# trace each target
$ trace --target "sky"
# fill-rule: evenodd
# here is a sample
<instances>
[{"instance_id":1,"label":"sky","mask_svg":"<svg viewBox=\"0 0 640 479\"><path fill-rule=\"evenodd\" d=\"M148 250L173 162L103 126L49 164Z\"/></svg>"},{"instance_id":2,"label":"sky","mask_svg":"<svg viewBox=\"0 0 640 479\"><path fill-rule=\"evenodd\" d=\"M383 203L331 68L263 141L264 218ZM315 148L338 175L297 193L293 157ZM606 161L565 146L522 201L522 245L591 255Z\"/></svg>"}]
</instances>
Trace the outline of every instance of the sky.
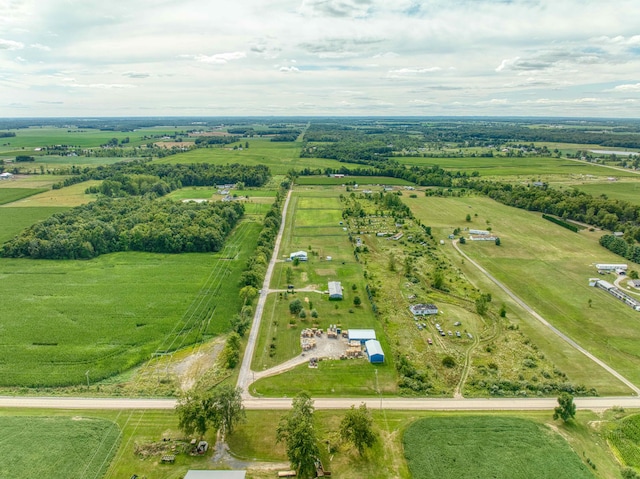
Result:
<instances>
[{"instance_id":1,"label":"sky","mask_svg":"<svg viewBox=\"0 0 640 479\"><path fill-rule=\"evenodd\" d=\"M640 0L125 0L0 0L0 117L103 116L261 116L270 115L335 116L553 116L638 118L640 109Z\"/></svg>"}]
</instances>

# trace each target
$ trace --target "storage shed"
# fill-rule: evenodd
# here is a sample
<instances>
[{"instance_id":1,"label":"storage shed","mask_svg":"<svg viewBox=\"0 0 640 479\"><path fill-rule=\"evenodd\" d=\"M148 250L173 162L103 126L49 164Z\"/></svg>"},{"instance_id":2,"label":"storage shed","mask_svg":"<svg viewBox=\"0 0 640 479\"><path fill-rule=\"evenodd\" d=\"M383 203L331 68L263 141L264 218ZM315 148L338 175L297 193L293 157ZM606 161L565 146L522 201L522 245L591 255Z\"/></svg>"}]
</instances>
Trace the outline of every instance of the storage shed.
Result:
<instances>
[{"instance_id":1,"label":"storage shed","mask_svg":"<svg viewBox=\"0 0 640 479\"><path fill-rule=\"evenodd\" d=\"M358 341L363 344L370 340L376 340L376 335L375 330L371 329L348 329L348 341Z\"/></svg>"},{"instance_id":2,"label":"storage shed","mask_svg":"<svg viewBox=\"0 0 640 479\"><path fill-rule=\"evenodd\" d=\"M369 340L365 342L365 347L367 355L369 359L370 363L384 363L384 353L379 341L375 340Z\"/></svg>"},{"instance_id":3,"label":"storage shed","mask_svg":"<svg viewBox=\"0 0 640 479\"><path fill-rule=\"evenodd\" d=\"M295 258L301 261L306 261L308 260L308 256L306 251L296 251L298 252L291 253L290 255L290 259L292 262Z\"/></svg>"},{"instance_id":4,"label":"storage shed","mask_svg":"<svg viewBox=\"0 0 640 479\"><path fill-rule=\"evenodd\" d=\"M331 300L341 300L343 299L343 295L341 283L337 281L330 281L332 282L328 282L329 298Z\"/></svg>"}]
</instances>

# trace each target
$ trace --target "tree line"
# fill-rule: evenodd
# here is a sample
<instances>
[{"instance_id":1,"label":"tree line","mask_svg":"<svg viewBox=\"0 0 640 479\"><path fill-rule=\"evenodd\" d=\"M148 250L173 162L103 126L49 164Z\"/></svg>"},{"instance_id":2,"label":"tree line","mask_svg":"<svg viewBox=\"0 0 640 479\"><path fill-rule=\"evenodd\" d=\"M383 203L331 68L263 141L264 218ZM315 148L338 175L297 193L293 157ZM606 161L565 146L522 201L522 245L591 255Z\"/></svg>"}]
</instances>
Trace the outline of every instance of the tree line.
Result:
<instances>
[{"instance_id":1,"label":"tree line","mask_svg":"<svg viewBox=\"0 0 640 479\"><path fill-rule=\"evenodd\" d=\"M52 216L31 226L1 247L0 254L4 257L26 257L48 259L86 259L113 252L124 251L142 251L160 253L211 252L220 250L227 236L244 213L244 206L238 202L222 203L185 203L168 200L153 200L147 197L129 197L120 199L103 198L96 201Z\"/></svg>"}]
</instances>

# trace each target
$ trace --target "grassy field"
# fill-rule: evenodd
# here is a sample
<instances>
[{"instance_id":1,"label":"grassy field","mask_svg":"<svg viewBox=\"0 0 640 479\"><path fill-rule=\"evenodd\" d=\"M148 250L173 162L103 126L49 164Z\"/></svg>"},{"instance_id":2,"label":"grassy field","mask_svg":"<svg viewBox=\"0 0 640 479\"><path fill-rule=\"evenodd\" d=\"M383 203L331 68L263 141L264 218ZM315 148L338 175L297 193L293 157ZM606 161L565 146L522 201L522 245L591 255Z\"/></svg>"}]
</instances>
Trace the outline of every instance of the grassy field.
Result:
<instances>
[{"instance_id":1,"label":"grassy field","mask_svg":"<svg viewBox=\"0 0 640 479\"><path fill-rule=\"evenodd\" d=\"M442 479L466 477L517 479L530 479L558 477L577 479L594 477L590 469L569 446L561 435L530 421L517 418L476 416L432 418L416 421L405 432L403 440L408 465L414 479Z\"/></svg>"},{"instance_id":2,"label":"grassy field","mask_svg":"<svg viewBox=\"0 0 640 479\"><path fill-rule=\"evenodd\" d=\"M44 189L17 188L16 188L5 188L0 190L0 205L8 204L27 197L36 195L43 192L48 190Z\"/></svg>"},{"instance_id":3,"label":"grassy field","mask_svg":"<svg viewBox=\"0 0 640 479\"><path fill-rule=\"evenodd\" d=\"M609 198L627 201L633 204L640 205L640 180L638 181L621 181L602 183L587 183L573 186L578 190L582 191L593 196L605 195ZM618 176L614 174L613 176Z\"/></svg>"},{"instance_id":4,"label":"grassy field","mask_svg":"<svg viewBox=\"0 0 640 479\"><path fill-rule=\"evenodd\" d=\"M26 259L0 259L0 276L5 296L12 298L2 310L3 341L0 345L0 381L1 385L48 386L83 383L87 369L93 382L126 370L148 359L153 352L172 351L191 343L227 331L231 317L239 310L238 281L246 260L254 248L260 225L251 221L243 221L230 238L224 250L216 254L189 254L179 255L136 253L116 253L85 261L41 261Z\"/></svg>"},{"instance_id":5,"label":"grassy field","mask_svg":"<svg viewBox=\"0 0 640 479\"><path fill-rule=\"evenodd\" d=\"M476 260L549 321L584 347L639 385L640 348L634 339L640 334L640 325L637 312L617 301L613 297L589 287L587 279L596 273L593 263L616 262L620 259L597 244L600 233L584 231L575 234L542 219L539 214L505 206L486 198L474 196L458 198L418 198L405 200L424 224L433 226L437 238L445 238L456 227L485 228L490 226L503 242L499 248L492 243L470 242L462 246L467 254ZM596 388L601 395L629 393L626 388L599 367L574 354L572 360L566 360L572 353L565 343L557 340L527 314L520 314L521 321L514 317L510 319L524 328L535 344L560 367L574 383ZM473 217L469 224L464 219L468 213ZM469 265L461 266L464 271L470 271ZM508 302L510 310L518 307Z\"/></svg>"},{"instance_id":6,"label":"grassy field","mask_svg":"<svg viewBox=\"0 0 640 479\"><path fill-rule=\"evenodd\" d=\"M14 207L69 207L78 206L97 199L97 194L86 194L85 191L88 187L98 185L102 182L91 180L60 189L52 190L47 190L35 195L29 196L13 203L9 206Z\"/></svg>"},{"instance_id":7,"label":"grassy field","mask_svg":"<svg viewBox=\"0 0 640 479\"><path fill-rule=\"evenodd\" d=\"M6 180L0 182L0 190L16 188L41 189L50 189L53 184L63 181L68 176L45 174L39 175L15 175L13 179L8 181Z\"/></svg>"},{"instance_id":8,"label":"grassy field","mask_svg":"<svg viewBox=\"0 0 640 479\"><path fill-rule=\"evenodd\" d=\"M64 479L73 477L96 478L103 477L117 449L120 430L116 424L108 420L89 417L23 416L0 416L0 428L2 435L0 442L0 477L18 479L44 478L51 479Z\"/></svg>"},{"instance_id":9,"label":"grassy field","mask_svg":"<svg viewBox=\"0 0 640 479\"><path fill-rule=\"evenodd\" d=\"M248 165L256 165L263 164L268 166L273 174L286 174L290 169L315 168L338 168L349 165L335 160L327 159L299 158L301 142L272 142L267 139L249 139L249 148L232 150L234 144L219 148L203 148L157 160L164 163L212 163L219 164L236 163ZM246 139L237 144L244 146Z\"/></svg>"},{"instance_id":10,"label":"grassy field","mask_svg":"<svg viewBox=\"0 0 640 479\"><path fill-rule=\"evenodd\" d=\"M339 178L323 176L301 176L296 179L296 183L299 185L342 185L346 183L354 182L359 185L414 185L411 182L398 178L374 176L348 176L343 178Z\"/></svg>"},{"instance_id":11,"label":"grassy field","mask_svg":"<svg viewBox=\"0 0 640 479\"><path fill-rule=\"evenodd\" d=\"M432 166L436 165L449 170L478 171L482 177L509 177L536 178L542 175L590 175L602 177L612 176L614 170L582 162L562 158L540 157L526 157L518 158L514 157L470 158L432 158L398 157L399 162L406 165ZM615 171L615 176L633 177L637 176L633 172Z\"/></svg>"}]
</instances>

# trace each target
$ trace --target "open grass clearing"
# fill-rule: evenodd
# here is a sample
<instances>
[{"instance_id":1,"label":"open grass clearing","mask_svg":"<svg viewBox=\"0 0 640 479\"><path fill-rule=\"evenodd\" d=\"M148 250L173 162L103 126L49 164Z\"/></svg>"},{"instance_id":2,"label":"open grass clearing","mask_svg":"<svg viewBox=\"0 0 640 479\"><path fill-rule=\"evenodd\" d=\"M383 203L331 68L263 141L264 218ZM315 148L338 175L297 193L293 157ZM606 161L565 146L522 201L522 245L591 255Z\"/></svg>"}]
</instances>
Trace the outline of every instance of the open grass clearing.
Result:
<instances>
[{"instance_id":1,"label":"open grass clearing","mask_svg":"<svg viewBox=\"0 0 640 479\"><path fill-rule=\"evenodd\" d=\"M117 449L120 430L114 422L104 419L82 416L12 416L0 415L0 428L2 435L0 442L0 477L19 479L45 478L50 479L64 479L74 477L98 478L104 476Z\"/></svg>"},{"instance_id":2,"label":"open grass clearing","mask_svg":"<svg viewBox=\"0 0 640 479\"><path fill-rule=\"evenodd\" d=\"M531 421L510 417L461 416L432 418L417 421L407 428L403 438L405 453L413 479L442 479L466 477L517 479L540 479L553 477L594 478L592 471L569 446L561 435Z\"/></svg>"},{"instance_id":3,"label":"open grass clearing","mask_svg":"<svg viewBox=\"0 0 640 479\"><path fill-rule=\"evenodd\" d=\"M556 327L634 382L639 383L640 348L631 340L640 333L640 323L638 313L609 296L588 286L588 278L595 274L594 262L616 262L620 259L597 244L598 235L585 230L576 234L542 219L540 214L505 206L485 197L473 196L458 198L419 198L405 200L424 224L432 225L436 238L445 238L456 226L483 229L490 226L503 242L499 248L492 242L467 242L463 250L478 262ZM564 363L563 370L574 383L595 387L601 395L629 393L625 387L595 364L583 359ZM555 363L567 348L566 343L548 339L547 345L552 349L542 349ZM536 320L524 314L523 319L544 336L553 336L535 324ZM463 220L468 213L473 220L468 223Z\"/></svg>"},{"instance_id":4,"label":"open grass clearing","mask_svg":"<svg viewBox=\"0 0 640 479\"><path fill-rule=\"evenodd\" d=\"M99 185L102 182L95 180L91 180L67 187L54 190L48 190L38 194L24 198L11 204L12 207L70 207L82 205L94 200L97 198L97 194L88 194L84 191L91 186Z\"/></svg>"},{"instance_id":5,"label":"open grass clearing","mask_svg":"<svg viewBox=\"0 0 640 479\"><path fill-rule=\"evenodd\" d=\"M602 195L606 195L608 198L622 200L636 205L640 205L640 179L636 181L627 180L602 183L589 183L574 185L575 189L579 190L596 197Z\"/></svg>"},{"instance_id":6,"label":"open grass clearing","mask_svg":"<svg viewBox=\"0 0 640 479\"><path fill-rule=\"evenodd\" d=\"M240 308L238 280L247 259L254 248L260 225L251 221L243 221L230 236L224 250L215 254L192 254L176 255L127 252L105 255L89 261L55 261L20 259L0 259L0 280L3 284L3 291L12 298L2 314L3 339L0 349L0 381L3 386L52 386L86 383L85 371L90 370L91 382L120 373L150 358L153 352L171 351L227 331L230 319Z\"/></svg>"},{"instance_id":7,"label":"open grass clearing","mask_svg":"<svg viewBox=\"0 0 640 479\"><path fill-rule=\"evenodd\" d=\"M10 180L6 180L0 181L0 189L23 188L50 189L53 184L63 181L68 176L47 174L41 175L27 175L19 174L21 175L16 175Z\"/></svg>"}]
</instances>

